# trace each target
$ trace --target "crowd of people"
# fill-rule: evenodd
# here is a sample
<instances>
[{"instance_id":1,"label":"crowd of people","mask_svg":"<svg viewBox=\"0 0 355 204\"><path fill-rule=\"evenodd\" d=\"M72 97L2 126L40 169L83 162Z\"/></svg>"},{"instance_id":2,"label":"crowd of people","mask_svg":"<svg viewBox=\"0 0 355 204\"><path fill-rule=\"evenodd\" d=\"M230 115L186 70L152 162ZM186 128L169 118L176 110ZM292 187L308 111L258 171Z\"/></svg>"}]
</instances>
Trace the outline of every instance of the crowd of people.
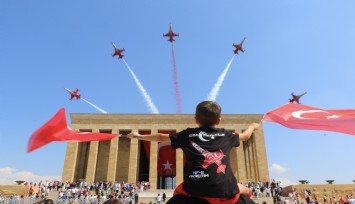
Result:
<instances>
[{"instance_id":1,"label":"crowd of people","mask_svg":"<svg viewBox=\"0 0 355 204\"><path fill-rule=\"evenodd\" d=\"M68 199L66 198L72 199L95 200L102 200L104 201L108 199L117 199L121 203L132 203L132 201L138 201L138 193L147 190L150 186L149 182L125 183L127 182L99 182L93 183L95 182L88 183L85 181L83 181L78 184L65 185L59 192L58 197L63 200Z\"/></svg>"},{"instance_id":2,"label":"crowd of people","mask_svg":"<svg viewBox=\"0 0 355 204\"><path fill-rule=\"evenodd\" d=\"M138 193L144 191L148 190L150 186L149 182L138 182L134 183L120 182L87 182L83 180L78 182L70 182L50 181L35 183L25 183L25 185L29 187L28 197L43 199L47 198L49 193L52 191L58 192L58 199L64 200L69 199L78 199L99 200L104 201L110 199L117 199L120 203L133 203L134 201L138 201ZM278 198L282 194L282 189L278 182L273 179L270 183L269 181L263 182L248 182L244 185L249 188L255 198L268 197L274 197ZM156 202L165 201L166 197L165 193L162 195L159 194L156 198ZM10 198L19 201L24 198L24 195L14 195ZM0 202L6 198L0 196Z\"/></svg>"},{"instance_id":3,"label":"crowd of people","mask_svg":"<svg viewBox=\"0 0 355 204\"><path fill-rule=\"evenodd\" d=\"M8 197L8 201L9 199L10 203L15 203L20 201L24 199L24 196L16 195L10 195L12 196ZM7 198L7 197L6 197L1 194L0 195L0 204L8 203L6 202Z\"/></svg>"},{"instance_id":4,"label":"crowd of people","mask_svg":"<svg viewBox=\"0 0 355 204\"><path fill-rule=\"evenodd\" d=\"M72 200L95 201L90 203L102 203L109 199L117 199L120 204L131 203L134 201L138 201L138 193L148 190L150 187L150 183L145 181L138 182L134 183L128 183L123 181L119 182L87 182L83 180L79 182L68 182L64 183L59 181L50 181L35 183L29 183L25 182L24 185L28 187L28 195L12 195L6 197L0 194L0 204L7 203L23 203L26 197L35 200L44 200L49 197L50 192L55 191L57 194L57 200L62 201L68 200Z\"/></svg>"},{"instance_id":5,"label":"crowd of people","mask_svg":"<svg viewBox=\"0 0 355 204\"><path fill-rule=\"evenodd\" d=\"M37 196L48 195L49 192L53 190L59 191L63 193L67 192L67 196L74 196L86 194L88 192L94 191L98 194L102 194L102 196L108 193L114 192L118 193L122 191L127 191L129 192L133 190L137 192L146 190L150 188L150 183L145 181L133 183L128 183L123 181L119 182L115 181L115 182L89 182L84 181L77 182L71 182L73 183L67 182L65 183L57 181L53 181L39 182L38 185L35 183L29 183L29 196Z\"/></svg>"},{"instance_id":6,"label":"crowd of people","mask_svg":"<svg viewBox=\"0 0 355 204\"><path fill-rule=\"evenodd\" d=\"M282 195L282 187L280 186L280 182L273 179L271 182L267 181L263 182L260 181L256 183L252 182L247 182L246 185L251 191L254 198L271 197L275 197L279 200Z\"/></svg>"},{"instance_id":7,"label":"crowd of people","mask_svg":"<svg viewBox=\"0 0 355 204\"><path fill-rule=\"evenodd\" d=\"M150 186L149 182L143 182L129 183L121 181L122 182L87 182L83 180L79 182L68 182L64 183L59 181L50 181L35 183L25 183L25 185L29 187L28 197L40 200L48 198L48 194L52 191L58 192L57 200L63 200L61 201L77 199L94 203L102 203L108 200L117 200L118 204L138 203L138 193L148 190ZM341 197L332 196L324 194L322 198L318 197L308 189L301 193L294 189L286 195L282 195L282 188L278 182L273 179L271 182L267 181L263 182L248 182L244 185L249 188L254 198L271 197L273 198L274 203L295 204L305 203L316 204L320 203L337 204L351 204L355 203L355 198L352 194ZM6 197L0 194L0 204L7 203L20 203L25 199L26 195L13 195ZM166 195L164 192L161 196L159 193L155 200L156 203L166 202Z\"/></svg>"}]
</instances>

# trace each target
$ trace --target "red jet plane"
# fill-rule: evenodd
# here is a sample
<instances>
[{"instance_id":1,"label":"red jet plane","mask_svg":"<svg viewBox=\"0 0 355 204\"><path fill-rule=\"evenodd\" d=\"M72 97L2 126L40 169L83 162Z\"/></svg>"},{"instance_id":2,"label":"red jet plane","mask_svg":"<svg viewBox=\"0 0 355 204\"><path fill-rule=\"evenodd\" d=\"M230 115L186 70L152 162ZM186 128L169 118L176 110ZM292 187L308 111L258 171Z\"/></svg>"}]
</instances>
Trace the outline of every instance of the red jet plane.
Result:
<instances>
[{"instance_id":1,"label":"red jet plane","mask_svg":"<svg viewBox=\"0 0 355 204\"><path fill-rule=\"evenodd\" d=\"M119 59L123 58L124 55L121 53L126 50L124 48L122 49L118 49L112 41L113 48L115 49L114 55L113 53L112 56L113 57L117 55Z\"/></svg>"},{"instance_id":2,"label":"red jet plane","mask_svg":"<svg viewBox=\"0 0 355 204\"><path fill-rule=\"evenodd\" d=\"M308 92L304 92L304 93L300 95L296 95L293 93L291 93L291 94L293 98L288 100L290 101L288 102L293 103L295 101L299 104L300 104L299 100L302 96L306 94Z\"/></svg>"},{"instance_id":3,"label":"red jet plane","mask_svg":"<svg viewBox=\"0 0 355 204\"><path fill-rule=\"evenodd\" d=\"M175 41L174 38L175 37L180 35L175 33L172 31L172 25L170 22L170 29L168 33L167 34L163 34L163 37L169 37L169 40L167 40L171 42Z\"/></svg>"},{"instance_id":4,"label":"red jet plane","mask_svg":"<svg viewBox=\"0 0 355 204\"><path fill-rule=\"evenodd\" d=\"M242 46L245 40L245 38L242 39L244 40L240 41L242 42L236 45L234 43L233 46L235 47L234 54L238 54L238 51L240 51L244 53L245 50L242 48Z\"/></svg>"},{"instance_id":5,"label":"red jet plane","mask_svg":"<svg viewBox=\"0 0 355 204\"><path fill-rule=\"evenodd\" d=\"M80 89L77 89L74 91L69 90L68 88L64 88L65 90L71 94L70 99L71 100L75 97L77 100L81 98L79 97L82 96L78 94L79 90Z\"/></svg>"}]
</instances>

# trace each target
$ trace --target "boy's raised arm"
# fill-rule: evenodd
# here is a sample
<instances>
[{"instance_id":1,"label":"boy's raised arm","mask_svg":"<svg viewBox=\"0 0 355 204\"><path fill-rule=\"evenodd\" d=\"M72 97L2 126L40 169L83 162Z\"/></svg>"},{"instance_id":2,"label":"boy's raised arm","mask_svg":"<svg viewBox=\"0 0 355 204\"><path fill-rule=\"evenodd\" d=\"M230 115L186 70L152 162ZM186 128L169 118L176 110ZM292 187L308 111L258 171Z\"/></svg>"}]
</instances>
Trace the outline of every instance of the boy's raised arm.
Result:
<instances>
[{"instance_id":1,"label":"boy's raised arm","mask_svg":"<svg viewBox=\"0 0 355 204\"><path fill-rule=\"evenodd\" d=\"M142 135L137 132L132 132L128 134L127 137L133 139L131 138L136 138L140 140L155 142L170 142L169 134L157 133L156 133L149 135Z\"/></svg>"},{"instance_id":2,"label":"boy's raised arm","mask_svg":"<svg viewBox=\"0 0 355 204\"><path fill-rule=\"evenodd\" d=\"M256 123L253 123L249 125L249 126L243 133L239 134L239 140L241 141L245 141L249 139L254 131L255 130L259 128L260 124Z\"/></svg>"}]
</instances>

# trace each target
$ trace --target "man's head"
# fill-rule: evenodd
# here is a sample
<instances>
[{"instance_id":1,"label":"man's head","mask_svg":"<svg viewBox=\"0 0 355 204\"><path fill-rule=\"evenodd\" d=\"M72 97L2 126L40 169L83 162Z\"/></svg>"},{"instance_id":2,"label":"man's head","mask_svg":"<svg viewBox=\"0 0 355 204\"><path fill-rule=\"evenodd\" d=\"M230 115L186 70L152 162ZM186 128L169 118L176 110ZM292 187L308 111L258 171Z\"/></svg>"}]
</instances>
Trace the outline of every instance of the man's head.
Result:
<instances>
[{"instance_id":1,"label":"man's head","mask_svg":"<svg viewBox=\"0 0 355 204\"><path fill-rule=\"evenodd\" d=\"M217 125L220 123L221 117L220 119L221 111L221 107L216 102L210 101L203 101L197 105L195 115L196 123L200 125L201 126L210 126Z\"/></svg>"}]
</instances>

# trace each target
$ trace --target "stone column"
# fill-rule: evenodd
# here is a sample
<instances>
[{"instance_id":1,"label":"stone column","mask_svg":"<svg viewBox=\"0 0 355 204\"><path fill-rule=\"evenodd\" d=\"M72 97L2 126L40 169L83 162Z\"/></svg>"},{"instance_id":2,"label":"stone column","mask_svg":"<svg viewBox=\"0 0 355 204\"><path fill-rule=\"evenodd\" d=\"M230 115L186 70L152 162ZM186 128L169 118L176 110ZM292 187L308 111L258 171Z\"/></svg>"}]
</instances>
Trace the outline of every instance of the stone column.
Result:
<instances>
[{"instance_id":1,"label":"stone column","mask_svg":"<svg viewBox=\"0 0 355 204\"><path fill-rule=\"evenodd\" d=\"M137 139L131 139L130 142L130 152L129 157L128 176L128 183L135 183L137 180L137 174L138 160L139 140ZM138 132L138 129L132 129L132 132Z\"/></svg>"},{"instance_id":2,"label":"stone column","mask_svg":"<svg viewBox=\"0 0 355 204\"><path fill-rule=\"evenodd\" d=\"M176 186L183 182L184 173L183 169L184 170L183 156L183 152L181 148L177 149L176 150Z\"/></svg>"},{"instance_id":3,"label":"stone column","mask_svg":"<svg viewBox=\"0 0 355 204\"><path fill-rule=\"evenodd\" d=\"M108 167L107 177L107 181L114 182L116 177L117 156L118 154L118 144L119 140L117 136L110 141L110 145ZM112 132L112 134L118 134L118 129L113 129Z\"/></svg>"},{"instance_id":4,"label":"stone column","mask_svg":"<svg viewBox=\"0 0 355 204\"><path fill-rule=\"evenodd\" d=\"M249 140L249 146L248 146L250 157L250 175L252 181L257 182L256 174L256 170L257 166L256 164L255 145L255 135L253 134Z\"/></svg>"},{"instance_id":5,"label":"stone column","mask_svg":"<svg viewBox=\"0 0 355 204\"><path fill-rule=\"evenodd\" d=\"M250 181L252 181L251 178L251 165L250 160L251 156L250 147L250 143L248 139L247 141L244 142L246 143L243 143L244 152L245 162L246 179Z\"/></svg>"},{"instance_id":6,"label":"stone column","mask_svg":"<svg viewBox=\"0 0 355 204\"><path fill-rule=\"evenodd\" d=\"M158 176L157 172L158 154L158 143L156 142L150 142L150 160L149 175L150 189L152 190L156 190L157 188L157 184ZM151 132L153 134L158 132L157 129L152 129Z\"/></svg>"},{"instance_id":7,"label":"stone column","mask_svg":"<svg viewBox=\"0 0 355 204\"><path fill-rule=\"evenodd\" d=\"M240 142L240 146L236 148L237 152L237 171L238 178L237 176L238 182L243 183L247 180L246 170L245 157L246 155L244 153L244 145L242 141Z\"/></svg>"},{"instance_id":8,"label":"stone column","mask_svg":"<svg viewBox=\"0 0 355 204\"><path fill-rule=\"evenodd\" d=\"M75 170L77 157L78 151L78 142L68 142L67 145L67 147L65 159L63 170L62 182L73 182L74 180Z\"/></svg>"},{"instance_id":9,"label":"stone column","mask_svg":"<svg viewBox=\"0 0 355 204\"><path fill-rule=\"evenodd\" d=\"M96 169L97 159L99 143L98 141L94 141L90 142L90 147L88 160L86 176L86 182L90 182L94 181L95 177L95 173ZM98 128L92 131L95 132L99 132Z\"/></svg>"},{"instance_id":10,"label":"stone column","mask_svg":"<svg viewBox=\"0 0 355 204\"><path fill-rule=\"evenodd\" d=\"M259 180L270 180L269 175L268 165L266 153L266 147L265 140L263 132L263 126L261 125L255 133L255 148L257 160L258 176Z\"/></svg>"},{"instance_id":11,"label":"stone column","mask_svg":"<svg viewBox=\"0 0 355 204\"><path fill-rule=\"evenodd\" d=\"M233 147L231 150L230 157L230 161L231 169L234 175L237 179L239 178L238 171L238 161L237 152L237 148L241 148L239 147Z\"/></svg>"},{"instance_id":12,"label":"stone column","mask_svg":"<svg viewBox=\"0 0 355 204\"><path fill-rule=\"evenodd\" d=\"M179 149L176 149L176 186L183 182L184 172L183 156L183 152L181 148L177 148ZM176 132L179 132L183 129L177 129Z\"/></svg>"}]
</instances>

